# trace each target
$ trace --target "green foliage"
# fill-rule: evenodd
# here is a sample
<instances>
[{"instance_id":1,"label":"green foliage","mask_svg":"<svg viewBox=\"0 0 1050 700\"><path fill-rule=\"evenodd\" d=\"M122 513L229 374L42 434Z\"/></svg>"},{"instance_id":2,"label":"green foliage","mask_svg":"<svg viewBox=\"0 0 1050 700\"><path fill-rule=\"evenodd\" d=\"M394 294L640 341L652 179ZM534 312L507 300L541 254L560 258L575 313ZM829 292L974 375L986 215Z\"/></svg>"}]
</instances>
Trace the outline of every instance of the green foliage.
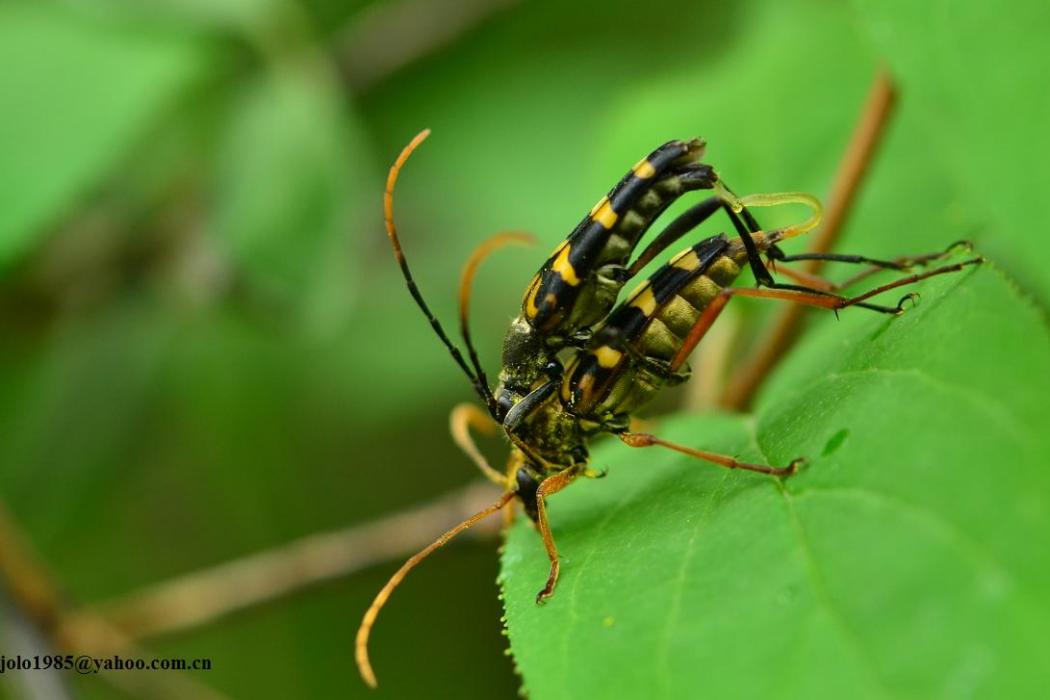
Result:
<instances>
[{"instance_id":1,"label":"green foliage","mask_svg":"<svg viewBox=\"0 0 1050 700\"><path fill-rule=\"evenodd\" d=\"M364 160L361 153L352 153L351 143L361 150L362 138L347 138L344 116L334 98L334 93L317 64L279 66L253 81L239 98L221 140L219 166L214 185L215 205L213 227L236 270L250 280L252 288L264 302L303 309L317 321L327 321L328 327L348 312L350 292L354 287L352 252L345 233L361 226L365 178L351 176Z\"/></svg>"},{"instance_id":2,"label":"green foliage","mask_svg":"<svg viewBox=\"0 0 1050 700\"><path fill-rule=\"evenodd\" d=\"M1026 254L1026 246L1038 245L1037 221L1045 216L1042 202L1050 184L1050 172L1045 166L1045 154L1050 152L1050 97L1045 88L1045 78L1050 70L1050 53L1044 49L1045 38L1050 32L1050 7L1038 0L1025 0L1002 5L992 2L931 3L872 0L856 0L861 25L900 82L901 95L916 113L916 126L924 138L913 146L922 159L938 163L944 179L957 189L962 205L975 221L970 236L978 237L987 253L1009 265L1012 274L1045 304L1050 304L1050 280L1037 257Z\"/></svg>"},{"instance_id":3,"label":"green foliage","mask_svg":"<svg viewBox=\"0 0 1050 700\"><path fill-rule=\"evenodd\" d=\"M1050 437L1045 430L1045 397L1050 390L1050 339L1038 315L992 267L927 283L922 306L896 320L848 311L840 324L829 318L806 341L763 398L754 417L678 417L655 430L666 438L775 465L803 455L810 459L801 473L787 480L724 470L672 453L607 444L594 455L594 465L609 469L608 479L577 484L551 500L552 525L564 558L560 587L544 607L532 602L546 575L546 557L534 532L522 522L509 534L502 575L512 647L530 697L783 697L1036 697L1050 679L1037 640L1050 622L1050 607L1041 592L1050 584L1050 567L1032 548L1050 535L1045 495L1050 489Z\"/></svg>"},{"instance_id":4,"label":"green foliage","mask_svg":"<svg viewBox=\"0 0 1050 700\"><path fill-rule=\"evenodd\" d=\"M1008 17L989 4L862 3L851 10L800 3L751 10L750 42L725 56L687 96L667 109L690 67L631 93L608 121L615 140L653 122L681 127L700 112L724 173L744 173L746 189L824 189L861 94L857 89L884 56L901 88L894 123L839 250L887 255L937 249L959 238L973 238L995 265L924 284L922 306L894 321L852 310L817 323L764 390L753 417L676 417L654 430L671 440L778 465L802 454L811 459L802 473L786 481L725 471L679 456L604 444L594 455L595 466L610 468L607 480L577 484L551 500L552 524L564 558L560 588L545 607L532 602L546 575L547 559L533 531L521 522L509 535L502 576L510 641L525 688L534 697L1035 697L1049 680L1036 640L1050 621L1050 608L1042 598L1050 573L1035 544L1049 538L1050 440L1045 431L1050 351L1045 319L1028 295L1046 302L1050 279L1030 247L1041 245L1030 218L1045 186L1047 100L1040 84L1048 55L1037 46L1050 15L1040 3L1020 3ZM751 110L725 110L742 85L760 86ZM1023 293L1004 277L1002 267L1022 280Z\"/></svg>"},{"instance_id":5,"label":"green foliage","mask_svg":"<svg viewBox=\"0 0 1050 700\"><path fill-rule=\"evenodd\" d=\"M70 206L138 139L161 110L171 108L175 95L201 76L208 57L186 37L135 27L112 27L48 5L25 3L6 3L0 9L0 114L3 120L0 132L0 271L21 255L56 221L58 213Z\"/></svg>"},{"instance_id":6,"label":"green foliage","mask_svg":"<svg viewBox=\"0 0 1050 700\"><path fill-rule=\"evenodd\" d=\"M500 229L528 229L542 241L536 251L496 255L479 274L473 328L490 371L506 324L540 259L638 156L667 138L704 135L713 161L739 191L806 190L824 195L876 65L888 61L902 87L899 109L840 249L882 255L923 252L968 236L1036 301L1050 300L1050 276L1043 273L1038 205L1048 177L1038 160L1046 149L1046 14L1037 2L1014 3L1009 13L975 3L681 2L534 1L508 4L475 26L424 25L403 8L379 48L398 55L418 36L442 39L364 91L346 78L347 39L399 0L160 0L156 2L14 0L0 5L0 496L73 601L88 604L320 530L340 527L427 499L476 475L446 436L446 411L470 392L406 294L383 235L380 205L385 166L412 134L427 126L435 133L403 174L397 207L402 236L421 286L439 317L455 319L455 279L464 258L483 236ZM930 285L923 308L888 325L853 312L821 325L777 376L758 413L757 436L772 460L803 452L815 460L787 489L821 485L871 440L908 440L950 456L962 451L930 417L907 424L909 401L891 395L879 415L838 421L793 408L856 342L851 361L866 367L865 341L901 338L893 353L929 352L949 391L997 394L1024 421L1036 414L1038 371L1025 390L1007 388L1018 357L1033 358L1041 321L1017 303L985 308L982 300L1008 298L993 270ZM665 481L632 493L639 504L610 523L631 530L613 549L593 550L596 565L605 555L624 606L647 594L626 580L616 546L687 548L697 503L709 517L732 504L757 519L764 503L783 513L787 503L770 482L612 445L598 459L616 468L606 482L577 485L551 503L567 562L565 587L544 611L530 607L544 563L534 536L515 530L511 633L529 687L542 699L545 680L560 683L562 651L513 615L514 592L524 595L521 614L558 613L585 550L577 546L628 492L618 488L650 461ZM463 542L416 571L377 627L373 655L390 696L506 697L517 682L502 655L491 546ZM178 636L143 642L160 653L214 657L217 670L199 679L234 697L339 697L367 692L347 670L354 622L393 565ZM989 326L945 308L976 296L992 322L1030 320L1031 333L1007 362L957 353L948 340L912 342L949 321L996 348ZM943 486L942 498L1014 519L1047 506L1035 483L1014 513L980 482L1007 469L997 455L994 466ZM680 417L666 426L672 437L758 456L740 419ZM846 532L827 501L800 495L795 509L812 534ZM571 646L571 672L602 669L629 691L630 666ZM754 638L773 649L780 634L821 641L818 616L808 627L754 623ZM636 687L672 687L688 676L668 653L667 664ZM699 529L694 545L753 541L743 525L718 539ZM784 593L783 618L812 593L806 581ZM729 549L689 555L693 566L732 563ZM116 697L98 678L71 684L87 697ZM718 591L716 610L747 609L748 596ZM803 677L784 665L783 686L805 696ZM981 683L989 658L978 648L967 667ZM667 516L664 543L637 523ZM703 668L744 681L726 657ZM920 592L878 602L890 608L926 600ZM927 482L893 478L880 465L862 472L916 487ZM827 661L823 672L845 676L855 667ZM770 563L769 582L799 573ZM1013 631L1003 625L1002 639L1023 640L1032 626ZM627 612L602 631L632 629ZM1027 582L1003 554L1005 577ZM882 505L848 503L846 516ZM948 620L943 633L972 641ZM873 668L900 668L873 653ZM875 401L874 387L847 385ZM841 584L825 573L828 596Z\"/></svg>"}]
</instances>

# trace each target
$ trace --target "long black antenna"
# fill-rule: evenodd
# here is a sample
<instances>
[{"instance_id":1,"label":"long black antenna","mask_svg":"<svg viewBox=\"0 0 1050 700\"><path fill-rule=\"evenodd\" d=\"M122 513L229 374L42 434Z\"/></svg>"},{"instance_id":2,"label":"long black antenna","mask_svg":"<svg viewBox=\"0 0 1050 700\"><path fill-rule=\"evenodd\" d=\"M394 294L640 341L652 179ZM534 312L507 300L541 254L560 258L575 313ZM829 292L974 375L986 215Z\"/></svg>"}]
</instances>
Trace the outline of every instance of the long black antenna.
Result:
<instances>
[{"instance_id":1,"label":"long black antenna","mask_svg":"<svg viewBox=\"0 0 1050 700\"><path fill-rule=\"evenodd\" d=\"M431 311L424 300L413 278L399 240L393 218L393 192L400 170L411 154L430 134L430 129L424 129L404 148L389 171L384 196L384 215L386 231L391 243L395 257L399 265L411 295L430 323L432 328L444 344L460 367L470 380L477 394L488 405L492 402L490 389L480 381L467 364L460 351L449 338L438 320Z\"/></svg>"}]
</instances>

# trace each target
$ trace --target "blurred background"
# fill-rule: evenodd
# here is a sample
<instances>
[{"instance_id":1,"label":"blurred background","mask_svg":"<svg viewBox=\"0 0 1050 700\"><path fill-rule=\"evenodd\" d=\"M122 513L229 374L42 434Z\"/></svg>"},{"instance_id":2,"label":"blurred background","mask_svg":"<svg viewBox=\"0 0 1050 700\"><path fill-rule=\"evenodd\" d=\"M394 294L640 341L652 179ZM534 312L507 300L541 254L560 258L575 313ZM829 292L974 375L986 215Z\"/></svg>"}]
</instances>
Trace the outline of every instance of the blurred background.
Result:
<instances>
[{"instance_id":1,"label":"blurred background","mask_svg":"<svg viewBox=\"0 0 1050 700\"><path fill-rule=\"evenodd\" d=\"M473 334L493 375L503 332L542 257L637 159L668 138L706 137L711 161L738 191L806 190L824 197L876 69L886 61L901 75L902 100L887 143L894 187L912 191L941 226L913 230L909 211L860 209L843 248L878 256L923 252L960 238L975 238L1037 299L1046 303L1050 283L1023 243L1025 191L973 199L999 158L1033 159L1040 149L1019 135L988 146L986 126L1009 119L1018 135L1039 121L1010 111L1042 64L988 66L957 51L956 64L930 63L910 18L865 2L577 2L498 0L81 0L6 1L0 9L0 494L15 524L72 606L111 601L145 586L326 530L348 527L426 501L477 478L447 437L447 411L472 394L404 290L382 229L381 194L387 167L404 144L424 126L434 132L403 173L397 200L402 240L421 287L438 316L454 327L456 285L461 264L481 238L503 229L531 230L541 241L536 251L497 254L478 275ZM397 564L379 561L366 570L186 631L143 640L151 655L212 658L213 668L192 678L229 697L365 697L351 658L359 615ZM453 687L458 697L512 697L518 686L501 632L496 539L458 542L413 574L380 619L372 654L387 697L422 697ZM31 692L8 672L0 681L6 697L127 697L100 678L63 674L64 687ZM4 654L33 648L11 646L25 620L10 596L4 604ZM938 81L961 69L973 83L973 109ZM942 7L937 26L953 38L956 18ZM974 12L961 29L984 21Z\"/></svg>"}]
</instances>

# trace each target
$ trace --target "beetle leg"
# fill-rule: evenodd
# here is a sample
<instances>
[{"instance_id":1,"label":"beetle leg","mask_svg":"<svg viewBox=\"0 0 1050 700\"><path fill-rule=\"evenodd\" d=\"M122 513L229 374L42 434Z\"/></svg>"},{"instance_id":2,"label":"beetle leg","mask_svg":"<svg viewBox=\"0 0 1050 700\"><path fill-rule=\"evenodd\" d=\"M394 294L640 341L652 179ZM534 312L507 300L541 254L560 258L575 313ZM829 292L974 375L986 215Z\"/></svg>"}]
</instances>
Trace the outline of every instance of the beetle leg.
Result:
<instances>
[{"instance_id":1,"label":"beetle leg","mask_svg":"<svg viewBox=\"0 0 1050 700\"><path fill-rule=\"evenodd\" d=\"M835 300L834 304L829 305L821 303L816 305L826 306L835 310L851 306L856 306L886 313L901 313L903 309L900 304L894 309L887 307L866 303L867 299L895 288L912 284L927 278L961 270L967 266L981 264L985 259L979 256L962 262L943 266L920 273L910 275L872 289L860 295L848 298L837 295L831 292L805 286L777 283L771 284L771 290L788 290L808 294L825 296Z\"/></svg>"},{"instance_id":2,"label":"beetle leg","mask_svg":"<svg viewBox=\"0 0 1050 700\"><path fill-rule=\"evenodd\" d=\"M460 448L474 463L489 480L506 489L508 482L504 475L490 465L478 449L470 433L471 427L484 434L491 435L495 433L498 426L487 413L470 403L462 403L454 407L449 417L449 426L453 440Z\"/></svg>"},{"instance_id":3,"label":"beetle leg","mask_svg":"<svg viewBox=\"0 0 1050 700\"><path fill-rule=\"evenodd\" d=\"M537 604L541 604L552 595L559 576L560 568L559 555L550 528L545 501L546 497L554 494L563 489L578 477L580 471L576 468L572 467L548 477L541 482L537 490L536 496L538 517L537 522L550 562L550 569L547 581L544 587L537 595L536 600Z\"/></svg>"},{"instance_id":4,"label":"beetle leg","mask_svg":"<svg viewBox=\"0 0 1050 700\"><path fill-rule=\"evenodd\" d=\"M701 459L731 469L742 469L777 476L788 476L794 474L797 470L798 466L805 461L801 458L795 459L786 467L778 467L742 462L730 456L696 449L663 440L647 433L635 433L625 432L617 435L626 445L633 447L640 447L661 446L695 458Z\"/></svg>"},{"instance_id":5,"label":"beetle leg","mask_svg":"<svg viewBox=\"0 0 1050 700\"><path fill-rule=\"evenodd\" d=\"M772 269L773 262L816 261L838 262L850 264L865 264L870 266L841 283L833 283L808 272L780 267L779 272L803 284L827 291L838 291L846 289L879 272L886 269L902 271L909 271L917 267L924 267L931 263L945 258L959 250L972 250L972 244L967 241L957 241L943 251L915 256L901 257L890 260L881 260L869 258L864 256L829 253L806 253L794 255L785 255L774 245L767 254L770 259L768 266Z\"/></svg>"},{"instance_id":6,"label":"beetle leg","mask_svg":"<svg viewBox=\"0 0 1050 700\"><path fill-rule=\"evenodd\" d=\"M524 454L519 450L511 449L506 468L505 484L510 485L515 483L517 472L524 463ZM517 513L513 500L504 508L503 515L503 520L504 530L508 530L513 524Z\"/></svg>"},{"instance_id":7,"label":"beetle leg","mask_svg":"<svg viewBox=\"0 0 1050 700\"><path fill-rule=\"evenodd\" d=\"M725 183L720 180L713 186L718 194L692 206L669 223L631 264L627 271L628 279L636 274L670 245L701 224L719 210L723 210L729 218L749 253L749 258L760 260L757 246L751 235L761 232L761 227L747 208ZM819 212L819 204L807 196L802 200L803 195L789 194L754 195L765 198L756 206L773 206L780 204L801 202L809 205ZM772 279L759 262L759 267L751 264L756 276L763 284L771 283Z\"/></svg>"},{"instance_id":8,"label":"beetle leg","mask_svg":"<svg viewBox=\"0 0 1050 700\"><path fill-rule=\"evenodd\" d=\"M669 246L705 221L714 213L726 207L721 197L715 196L707 199L691 207L668 224L631 264L627 270L627 274L623 282L637 274L644 267Z\"/></svg>"},{"instance_id":9,"label":"beetle leg","mask_svg":"<svg viewBox=\"0 0 1050 700\"><path fill-rule=\"evenodd\" d=\"M893 307L867 303L866 300L878 294L931 277L961 270L965 267L983 262L983 258L976 258L962 262L936 268L922 273L910 275L851 298L836 295L830 292L803 286L776 283L773 288L727 288L712 300L700 315L669 367L673 371L681 366L718 317L733 296L779 299L837 311L850 306L857 306L882 313L897 315L904 312L904 302L909 300L914 302L918 296L914 293L906 295Z\"/></svg>"}]
</instances>

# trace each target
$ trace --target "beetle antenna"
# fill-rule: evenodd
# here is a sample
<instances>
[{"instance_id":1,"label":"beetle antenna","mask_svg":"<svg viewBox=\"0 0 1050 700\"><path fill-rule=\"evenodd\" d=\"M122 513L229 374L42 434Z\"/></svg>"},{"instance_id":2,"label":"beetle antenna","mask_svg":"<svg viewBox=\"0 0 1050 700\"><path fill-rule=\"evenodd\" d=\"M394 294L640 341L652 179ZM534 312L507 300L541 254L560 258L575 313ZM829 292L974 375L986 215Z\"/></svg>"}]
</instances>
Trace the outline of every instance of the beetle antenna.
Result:
<instances>
[{"instance_id":1,"label":"beetle antenna","mask_svg":"<svg viewBox=\"0 0 1050 700\"><path fill-rule=\"evenodd\" d=\"M496 234L484 241L474 250L464 266L460 280L459 295L460 330L480 385L489 390L486 399L490 414L495 418L497 414L496 402L489 389L488 380L472 341L469 326L469 309L473 279L480 264L492 253L501 248L512 244L531 245L535 244L535 237L521 232L504 232Z\"/></svg>"},{"instance_id":2,"label":"beetle antenna","mask_svg":"<svg viewBox=\"0 0 1050 700\"><path fill-rule=\"evenodd\" d=\"M393 193L398 176L404 164L412 153L430 134L430 129L424 129L412 139L399 155L389 171L384 194L384 218L386 231L391 243L394 254L411 295L430 323L432 328L447 348L454 359L470 380L476 392L488 404L491 400L491 392L487 385L483 384L466 363L460 351L449 339L441 324L428 307L412 276L398 236L393 217Z\"/></svg>"},{"instance_id":3,"label":"beetle antenna","mask_svg":"<svg viewBox=\"0 0 1050 700\"><path fill-rule=\"evenodd\" d=\"M370 662L367 647L371 630L378 615L393 591L414 567L433 552L445 544L457 535L507 505L516 495L515 491L509 490L498 501L468 518L448 531L428 546L408 559L379 592L371 605L366 612L356 635L355 648L356 661L360 674L367 685L375 689L378 683Z\"/></svg>"}]
</instances>

